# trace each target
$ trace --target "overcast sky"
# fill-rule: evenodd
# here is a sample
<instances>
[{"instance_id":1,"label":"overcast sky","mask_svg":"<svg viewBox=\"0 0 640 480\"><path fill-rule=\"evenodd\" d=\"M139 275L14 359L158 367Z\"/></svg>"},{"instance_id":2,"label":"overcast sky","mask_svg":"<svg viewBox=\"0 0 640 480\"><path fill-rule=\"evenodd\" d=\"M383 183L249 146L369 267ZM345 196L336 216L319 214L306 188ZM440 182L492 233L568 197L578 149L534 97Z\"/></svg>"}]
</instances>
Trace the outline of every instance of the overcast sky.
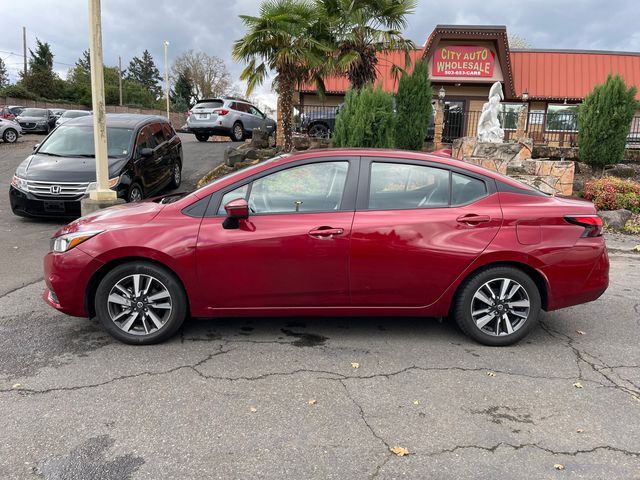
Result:
<instances>
[{"instance_id":1,"label":"overcast sky","mask_svg":"<svg viewBox=\"0 0 640 480\"><path fill-rule=\"evenodd\" d=\"M409 26L405 34L417 44L422 45L436 24L483 24L506 25L509 33L516 33L537 48L591 49L640 51L640 37L638 0L481 0L440 0L436 2L420 0L418 9L409 19ZM234 80L240 85L238 78L242 66L232 62L230 54L232 42L243 35L244 30L238 14L256 15L260 0L102 0L102 8L104 57L106 65L116 65L120 54L125 69L133 55L140 56L145 47L152 53L160 70L164 71L163 40L170 41L169 59L191 48L221 57L227 64ZM88 44L87 0L0 0L2 31L0 38L0 56L8 66L13 82L22 66L22 26L27 27L27 44L33 48L36 38L50 43L55 56L55 68L63 78ZM270 93L270 84L259 90L260 99L274 107L276 97Z\"/></svg>"}]
</instances>

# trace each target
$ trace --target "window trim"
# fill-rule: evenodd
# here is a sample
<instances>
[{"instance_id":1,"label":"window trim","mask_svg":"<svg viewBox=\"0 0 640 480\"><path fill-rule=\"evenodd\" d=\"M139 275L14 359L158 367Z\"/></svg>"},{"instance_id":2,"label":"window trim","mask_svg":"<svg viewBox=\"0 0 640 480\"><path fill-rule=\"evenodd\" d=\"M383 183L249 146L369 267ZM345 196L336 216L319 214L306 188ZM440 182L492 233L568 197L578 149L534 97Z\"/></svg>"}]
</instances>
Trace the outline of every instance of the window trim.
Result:
<instances>
[{"instance_id":1,"label":"window trim","mask_svg":"<svg viewBox=\"0 0 640 480\"><path fill-rule=\"evenodd\" d=\"M348 169L340 206L337 210L323 210L299 212L278 212L250 213L250 217L257 216L290 215L326 213L335 213L355 211L356 193L360 168L359 157L351 156L338 156L334 157L318 157L295 161L291 162L259 172L236 182L213 193L207 209L203 218L226 218L226 214L218 214L222 199L225 194L243 186L249 184L245 200L251 193L253 182L261 178L284 170L309 164L341 162L348 162Z\"/></svg>"},{"instance_id":2,"label":"window trim","mask_svg":"<svg viewBox=\"0 0 640 480\"><path fill-rule=\"evenodd\" d=\"M430 161L397 157L361 157L360 166L361 173L359 177L356 204L356 211L385 211L416 210L425 211L434 209L457 208L472 204L497 192L496 182L493 178L457 167ZM369 208L370 181L371 175L371 164L375 162L378 163L393 163L411 165L423 166L441 169L449 171L449 204L446 206L430 206L410 208L399 208L377 209ZM485 196L465 204L452 204L452 173L457 173L484 182L486 190Z\"/></svg>"}]
</instances>

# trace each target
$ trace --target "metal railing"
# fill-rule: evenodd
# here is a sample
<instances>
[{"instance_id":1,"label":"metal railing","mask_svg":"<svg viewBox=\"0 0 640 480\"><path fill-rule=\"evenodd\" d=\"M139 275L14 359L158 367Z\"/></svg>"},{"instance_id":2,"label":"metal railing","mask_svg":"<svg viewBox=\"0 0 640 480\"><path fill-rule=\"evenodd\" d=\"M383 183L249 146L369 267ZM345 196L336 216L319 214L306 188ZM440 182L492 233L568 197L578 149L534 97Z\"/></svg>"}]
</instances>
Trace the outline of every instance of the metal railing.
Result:
<instances>
[{"instance_id":1,"label":"metal railing","mask_svg":"<svg viewBox=\"0 0 640 480\"><path fill-rule=\"evenodd\" d=\"M300 133L315 137L330 137L335 127L335 122L339 107L335 106L296 105L294 105L294 115L293 124L294 130Z\"/></svg>"}]
</instances>

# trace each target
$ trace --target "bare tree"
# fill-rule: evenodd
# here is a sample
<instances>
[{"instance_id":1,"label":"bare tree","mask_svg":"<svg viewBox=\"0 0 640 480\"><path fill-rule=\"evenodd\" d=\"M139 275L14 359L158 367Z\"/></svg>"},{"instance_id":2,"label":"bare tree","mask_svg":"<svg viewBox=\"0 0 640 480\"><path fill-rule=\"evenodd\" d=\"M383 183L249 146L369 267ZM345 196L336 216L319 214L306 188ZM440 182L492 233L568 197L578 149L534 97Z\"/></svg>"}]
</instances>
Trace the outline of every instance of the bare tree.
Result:
<instances>
[{"instance_id":1,"label":"bare tree","mask_svg":"<svg viewBox=\"0 0 640 480\"><path fill-rule=\"evenodd\" d=\"M188 71L193 85L193 96L197 99L216 97L228 94L230 89L233 87L230 74L224 61L218 57L201 52L196 52L192 50L188 50L174 60L171 71L172 79L177 79L180 74Z\"/></svg>"},{"instance_id":2,"label":"bare tree","mask_svg":"<svg viewBox=\"0 0 640 480\"><path fill-rule=\"evenodd\" d=\"M531 43L525 38L521 36L516 33L508 34L508 39L509 47L513 49L527 49L532 47Z\"/></svg>"}]
</instances>

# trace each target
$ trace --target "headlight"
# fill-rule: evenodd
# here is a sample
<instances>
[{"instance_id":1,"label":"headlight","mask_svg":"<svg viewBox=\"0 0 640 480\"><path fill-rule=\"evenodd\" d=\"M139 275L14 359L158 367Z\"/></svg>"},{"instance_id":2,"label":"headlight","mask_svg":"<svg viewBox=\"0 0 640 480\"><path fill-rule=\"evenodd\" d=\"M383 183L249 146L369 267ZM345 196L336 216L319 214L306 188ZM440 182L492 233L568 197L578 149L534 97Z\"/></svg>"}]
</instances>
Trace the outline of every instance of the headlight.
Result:
<instances>
[{"instance_id":1,"label":"headlight","mask_svg":"<svg viewBox=\"0 0 640 480\"><path fill-rule=\"evenodd\" d=\"M51 239L51 250L55 252L62 253L67 251L102 232L101 230L99 231L87 231L65 234Z\"/></svg>"},{"instance_id":2,"label":"headlight","mask_svg":"<svg viewBox=\"0 0 640 480\"><path fill-rule=\"evenodd\" d=\"M11 185L15 188L24 192L28 192L28 185L27 181L15 175L14 175L12 179Z\"/></svg>"},{"instance_id":3,"label":"headlight","mask_svg":"<svg viewBox=\"0 0 640 480\"><path fill-rule=\"evenodd\" d=\"M108 180L108 188L112 189L118 185L120 180L120 176L116 177L115 177ZM86 191L88 192L91 190L96 190L97 188L97 182L91 182L87 187Z\"/></svg>"}]
</instances>

